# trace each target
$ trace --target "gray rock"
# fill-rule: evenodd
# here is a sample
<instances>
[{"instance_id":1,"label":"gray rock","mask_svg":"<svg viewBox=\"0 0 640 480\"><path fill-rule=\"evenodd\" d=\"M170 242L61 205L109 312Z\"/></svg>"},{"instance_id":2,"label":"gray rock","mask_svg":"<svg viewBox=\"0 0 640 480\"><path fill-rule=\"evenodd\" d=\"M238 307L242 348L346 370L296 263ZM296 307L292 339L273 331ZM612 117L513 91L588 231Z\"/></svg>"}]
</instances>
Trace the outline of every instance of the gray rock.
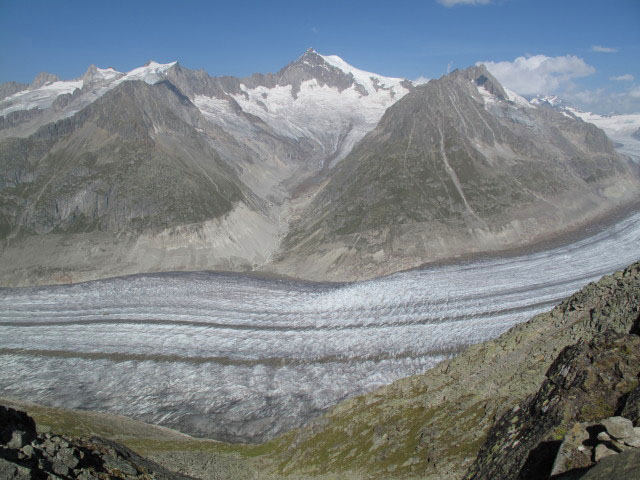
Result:
<instances>
[{"instance_id":1,"label":"gray rock","mask_svg":"<svg viewBox=\"0 0 640 480\"><path fill-rule=\"evenodd\" d=\"M27 433L23 431L14 431L11 438L7 444L7 447L11 449L19 449L28 444L29 442L29 437Z\"/></svg>"},{"instance_id":2,"label":"gray rock","mask_svg":"<svg viewBox=\"0 0 640 480\"><path fill-rule=\"evenodd\" d=\"M5 459L0 456L0 478L3 480L31 480L31 471L29 468L16 464Z\"/></svg>"},{"instance_id":3,"label":"gray rock","mask_svg":"<svg viewBox=\"0 0 640 480\"><path fill-rule=\"evenodd\" d=\"M34 449L32 445L27 445L22 448L22 452L28 457L31 457L34 453Z\"/></svg>"},{"instance_id":4,"label":"gray rock","mask_svg":"<svg viewBox=\"0 0 640 480\"><path fill-rule=\"evenodd\" d=\"M65 465L70 469L74 469L79 464L79 460L76 456L76 452L72 448L64 447L57 452L56 457L58 459Z\"/></svg>"},{"instance_id":5,"label":"gray rock","mask_svg":"<svg viewBox=\"0 0 640 480\"><path fill-rule=\"evenodd\" d=\"M638 480L640 469L640 450L633 449L622 453L604 458L595 466L588 471L585 475L581 477L581 480Z\"/></svg>"},{"instance_id":6,"label":"gray rock","mask_svg":"<svg viewBox=\"0 0 640 480\"><path fill-rule=\"evenodd\" d=\"M605 431L598 433L597 438L598 440L604 442L611 441L611 437Z\"/></svg>"},{"instance_id":7,"label":"gray rock","mask_svg":"<svg viewBox=\"0 0 640 480\"><path fill-rule=\"evenodd\" d=\"M595 449L595 461L598 462L602 459L608 456L617 454L617 452L609 448L603 444L598 444Z\"/></svg>"},{"instance_id":8,"label":"gray rock","mask_svg":"<svg viewBox=\"0 0 640 480\"><path fill-rule=\"evenodd\" d=\"M118 470L128 475L137 475L137 470L131 464L125 461L120 458L110 455L106 455L103 457L106 467L111 470Z\"/></svg>"},{"instance_id":9,"label":"gray rock","mask_svg":"<svg viewBox=\"0 0 640 480\"><path fill-rule=\"evenodd\" d=\"M576 465L582 466L583 465L588 466L591 462L591 449L584 445L589 439L590 435L586 428L589 425L585 423L576 423L565 435L562 443L559 449L551 471L551 476L558 475L576 467Z\"/></svg>"},{"instance_id":10,"label":"gray rock","mask_svg":"<svg viewBox=\"0 0 640 480\"><path fill-rule=\"evenodd\" d=\"M629 419L619 416L615 416L602 420L601 423L606 429L609 434L613 437L617 439L624 439L635 435L633 427L633 423Z\"/></svg>"},{"instance_id":11,"label":"gray rock","mask_svg":"<svg viewBox=\"0 0 640 480\"><path fill-rule=\"evenodd\" d=\"M52 463L52 469L54 473L63 476L68 476L69 474L69 468L63 463L59 460L58 459L54 459Z\"/></svg>"},{"instance_id":12,"label":"gray rock","mask_svg":"<svg viewBox=\"0 0 640 480\"><path fill-rule=\"evenodd\" d=\"M640 435L635 434L635 435L626 438L622 440L623 443L629 446L637 448L640 448Z\"/></svg>"},{"instance_id":13,"label":"gray rock","mask_svg":"<svg viewBox=\"0 0 640 480\"><path fill-rule=\"evenodd\" d=\"M77 480L93 480L97 478L91 474L87 471L81 471L76 475Z\"/></svg>"}]
</instances>

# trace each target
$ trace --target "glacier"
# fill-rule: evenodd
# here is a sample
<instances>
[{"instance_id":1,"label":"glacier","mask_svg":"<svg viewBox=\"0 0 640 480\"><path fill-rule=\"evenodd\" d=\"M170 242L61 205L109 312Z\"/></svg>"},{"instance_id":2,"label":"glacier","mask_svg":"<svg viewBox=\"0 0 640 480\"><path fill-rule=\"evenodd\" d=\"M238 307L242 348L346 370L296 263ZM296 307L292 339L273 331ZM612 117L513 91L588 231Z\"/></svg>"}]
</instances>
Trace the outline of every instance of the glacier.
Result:
<instances>
[{"instance_id":1,"label":"glacier","mask_svg":"<svg viewBox=\"0 0 640 480\"><path fill-rule=\"evenodd\" d=\"M593 227L587 236L567 244L524 254L480 258L411 270L368 281L344 284L314 283L230 273L188 272L137 275L70 285L0 289L0 395L56 406L106 411L178 429L186 433L229 441L260 442L301 424L345 398L365 392L429 368L468 345L490 339L534 315L550 308L579 288L640 258L640 213L635 213L605 228Z\"/></svg>"}]
</instances>

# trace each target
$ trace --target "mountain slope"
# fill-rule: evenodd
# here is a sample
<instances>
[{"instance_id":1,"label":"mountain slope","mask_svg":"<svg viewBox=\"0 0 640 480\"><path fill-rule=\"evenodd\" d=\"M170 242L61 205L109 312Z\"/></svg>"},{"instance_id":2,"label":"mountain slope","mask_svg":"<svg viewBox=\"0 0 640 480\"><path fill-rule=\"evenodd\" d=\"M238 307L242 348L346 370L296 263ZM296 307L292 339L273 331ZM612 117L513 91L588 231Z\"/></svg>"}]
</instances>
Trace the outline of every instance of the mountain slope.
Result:
<instances>
[{"instance_id":1,"label":"mountain slope","mask_svg":"<svg viewBox=\"0 0 640 480\"><path fill-rule=\"evenodd\" d=\"M408 92L412 83L357 70L335 56L327 57L310 50L275 74L255 74L247 78L211 77L205 72L186 69L176 62L165 64L152 62L126 73L91 66L82 77L67 81L48 74L40 74L31 85L6 85L7 97L0 100L0 150L4 176L0 188L0 232L6 243L0 261L4 268L3 277L13 284L89 279L103 276L159 270L192 269L248 270L267 264L289 222L289 199L323 176L375 125L387 107Z\"/></svg>"},{"instance_id":2,"label":"mountain slope","mask_svg":"<svg viewBox=\"0 0 640 480\"><path fill-rule=\"evenodd\" d=\"M480 65L416 87L410 82L359 70L335 56L323 56L311 49L276 73L256 74L246 78L216 77L172 63L150 63L126 73L91 66L82 77L68 81L43 73L30 85L4 85L8 96L0 101L0 237L5 239L0 259L1 283L20 284L88 279L138 272L181 269L264 270L317 280L359 280L470 252L485 252L525 245L577 227L637 198L639 183L635 167L617 153L603 132L572 114L533 104L505 89Z\"/></svg>"},{"instance_id":3,"label":"mountain slope","mask_svg":"<svg viewBox=\"0 0 640 480\"><path fill-rule=\"evenodd\" d=\"M283 244L278 269L293 272L311 272L310 278L356 279L369 277L468 252L487 251L524 244L579 225L637 196L640 185L636 167L618 154L604 133L595 126L548 109L537 107L505 89L482 66L456 72L418 87L389 108L375 129L368 134L340 164L299 214Z\"/></svg>"},{"instance_id":4,"label":"mountain slope","mask_svg":"<svg viewBox=\"0 0 640 480\"><path fill-rule=\"evenodd\" d=\"M341 478L393 478L452 479L461 478L474 459L494 421L529 395L537 391L553 361L564 348L579 341L589 341L607 329L621 333L638 332L640 310L640 262L587 286L549 312L538 315L527 322L516 326L494 340L473 346L455 358L445 361L423 374L403 379L366 395L344 401L304 427L285 435L270 445L279 460L279 472L297 478L322 474Z\"/></svg>"},{"instance_id":5,"label":"mountain slope","mask_svg":"<svg viewBox=\"0 0 640 480\"><path fill-rule=\"evenodd\" d=\"M168 263L175 268L197 267L199 263L229 265L232 252L261 262L275 237L275 228L264 201L253 194L211 146L205 130L210 128L198 109L171 83L165 81L150 85L138 80L122 83L73 116L41 128L26 139L10 138L0 143L0 162L3 168L0 184L0 216L5 247L0 260L5 276L18 275L25 279L43 269L52 268L51 276L75 271L129 268L132 273ZM188 256L206 255L203 261ZM174 256L173 260L162 260L164 255ZM182 225L180 233L171 229Z\"/></svg>"}]
</instances>

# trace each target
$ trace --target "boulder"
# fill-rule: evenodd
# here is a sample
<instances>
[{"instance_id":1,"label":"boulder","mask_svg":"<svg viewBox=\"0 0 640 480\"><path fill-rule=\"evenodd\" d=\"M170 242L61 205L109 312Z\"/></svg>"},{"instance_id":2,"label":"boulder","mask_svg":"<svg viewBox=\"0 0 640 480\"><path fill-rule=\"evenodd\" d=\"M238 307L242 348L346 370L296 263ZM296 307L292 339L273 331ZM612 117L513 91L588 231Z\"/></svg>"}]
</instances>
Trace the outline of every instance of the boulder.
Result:
<instances>
[{"instance_id":1,"label":"boulder","mask_svg":"<svg viewBox=\"0 0 640 480\"><path fill-rule=\"evenodd\" d=\"M574 468L589 467L592 463L592 458L593 452L589 442L591 435L587 428L590 424L582 423L575 423L571 429L566 434L559 449L551 471L551 476L559 475Z\"/></svg>"},{"instance_id":2,"label":"boulder","mask_svg":"<svg viewBox=\"0 0 640 480\"><path fill-rule=\"evenodd\" d=\"M595 449L595 461L598 462L602 459L608 456L617 454L618 452L615 451L609 448L603 444L598 444Z\"/></svg>"},{"instance_id":3,"label":"boulder","mask_svg":"<svg viewBox=\"0 0 640 480\"><path fill-rule=\"evenodd\" d=\"M633 449L616 455L611 455L604 458L579 479L583 480L638 480L640 469L640 450Z\"/></svg>"},{"instance_id":4,"label":"boulder","mask_svg":"<svg viewBox=\"0 0 640 480\"><path fill-rule=\"evenodd\" d=\"M635 436L635 433L633 427L633 423L629 419L619 416L615 416L604 419L600 423L605 427L608 434L613 437L619 440L623 440L627 438Z\"/></svg>"}]
</instances>

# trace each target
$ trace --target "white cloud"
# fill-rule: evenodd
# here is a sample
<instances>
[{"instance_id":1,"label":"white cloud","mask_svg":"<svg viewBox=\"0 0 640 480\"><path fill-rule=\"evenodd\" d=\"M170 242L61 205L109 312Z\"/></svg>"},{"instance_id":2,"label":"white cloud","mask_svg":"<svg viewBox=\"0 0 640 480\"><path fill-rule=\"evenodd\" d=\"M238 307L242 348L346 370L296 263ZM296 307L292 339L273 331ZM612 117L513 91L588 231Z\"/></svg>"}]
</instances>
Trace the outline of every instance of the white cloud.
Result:
<instances>
[{"instance_id":1,"label":"white cloud","mask_svg":"<svg viewBox=\"0 0 640 480\"><path fill-rule=\"evenodd\" d=\"M446 7L452 7L458 5L485 5L490 4L492 0L437 0L437 2Z\"/></svg>"},{"instance_id":2,"label":"white cloud","mask_svg":"<svg viewBox=\"0 0 640 480\"><path fill-rule=\"evenodd\" d=\"M422 84L424 84L430 81L430 78L423 76L419 76L419 77L413 80L413 83L417 85Z\"/></svg>"},{"instance_id":3,"label":"white cloud","mask_svg":"<svg viewBox=\"0 0 640 480\"><path fill-rule=\"evenodd\" d=\"M617 48L606 47L602 46L595 45L591 47L592 51L602 53L614 53L618 51Z\"/></svg>"},{"instance_id":4,"label":"white cloud","mask_svg":"<svg viewBox=\"0 0 640 480\"><path fill-rule=\"evenodd\" d=\"M527 57L518 57L512 62L505 61L499 62L477 62L484 63L489 71L506 87L522 95L549 94L571 86L572 79L590 75L595 72L595 68L589 65L582 59L574 55L569 55L554 57L550 57L543 55L536 55Z\"/></svg>"},{"instance_id":5,"label":"white cloud","mask_svg":"<svg viewBox=\"0 0 640 480\"><path fill-rule=\"evenodd\" d=\"M626 114L636 113L640 113L640 86L635 85L622 92L613 92L602 88L591 90L586 90L566 92L561 96L571 104L583 110L603 114L614 112Z\"/></svg>"},{"instance_id":6,"label":"white cloud","mask_svg":"<svg viewBox=\"0 0 640 480\"><path fill-rule=\"evenodd\" d=\"M610 80L619 81L632 81L634 80L634 76L630 74L625 74L623 75L610 77Z\"/></svg>"}]
</instances>

